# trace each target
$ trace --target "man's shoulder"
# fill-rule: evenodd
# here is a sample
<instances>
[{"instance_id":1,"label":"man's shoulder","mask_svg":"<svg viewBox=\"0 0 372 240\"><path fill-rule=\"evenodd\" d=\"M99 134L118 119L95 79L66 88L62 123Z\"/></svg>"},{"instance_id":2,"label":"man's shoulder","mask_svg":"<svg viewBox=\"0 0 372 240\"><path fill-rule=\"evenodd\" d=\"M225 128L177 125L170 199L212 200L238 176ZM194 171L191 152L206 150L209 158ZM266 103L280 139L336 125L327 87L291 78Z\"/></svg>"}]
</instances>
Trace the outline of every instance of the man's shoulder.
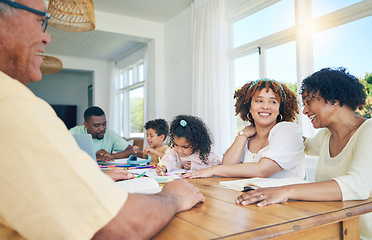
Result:
<instances>
[{"instance_id":1,"label":"man's shoulder","mask_svg":"<svg viewBox=\"0 0 372 240\"><path fill-rule=\"evenodd\" d=\"M85 126L76 126L72 128L69 130L72 134L85 134L87 133L86 130Z\"/></svg>"},{"instance_id":2,"label":"man's shoulder","mask_svg":"<svg viewBox=\"0 0 372 240\"><path fill-rule=\"evenodd\" d=\"M17 80L11 77L4 73L5 72L0 71L0 85L2 86L0 90L1 98L6 98L9 96L16 96L14 95L25 97L23 96L28 96L35 97L35 96L31 90L23 84Z\"/></svg>"},{"instance_id":3,"label":"man's shoulder","mask_svg":"<svg viewBox=\"0 0 372 240\"><path fill-rule=\"evenodd\" d=\"M105 134L113 136L119 136L120 138L120 135L113 130L112 130L108 128L107 127Z\"/></svg>"},{"instance_id":4,"label":"man's shoulder","mask_svg":"<svg viewBox=\"0 0 372 240\"><path fill-rule=\"evenodd\" d=\"M113 130L107 128L105 134L104 138L102 139L106 139L108 141L119 141L127 143L127 141L117 133Z\"/></svg>"}]
</instances>

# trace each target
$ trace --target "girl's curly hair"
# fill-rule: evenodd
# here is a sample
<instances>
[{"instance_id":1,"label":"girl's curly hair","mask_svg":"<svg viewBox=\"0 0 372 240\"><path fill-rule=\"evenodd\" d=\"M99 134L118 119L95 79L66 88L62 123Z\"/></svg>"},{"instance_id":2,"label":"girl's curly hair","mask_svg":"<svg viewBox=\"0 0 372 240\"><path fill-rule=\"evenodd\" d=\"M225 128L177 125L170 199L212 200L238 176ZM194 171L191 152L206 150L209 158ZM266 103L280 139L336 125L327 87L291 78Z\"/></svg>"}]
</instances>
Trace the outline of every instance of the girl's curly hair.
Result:
<instances>
[{"instance_id":1,"label":"girl's curly hair","mask_svg":"<svg viewBox=\"0 0 372 240\"><path fill-rule=\"evenodd\" d=\"M169 145L174 148L174 137L184 137L193 149L193 153L199 152L199 157L205 164L206 162L211 150L212 140L210 131L200 118L194 116L186 115L177 115L173 120L171 124L169 133L170 141Z\"/></svg>"},{"instance_id":2,"label":"girl's curly hair","mask_svg":"<svg viewBox=\"0 0 372 240\"><path fill-rule=\"evenodd\" d=\"M311 98L315 97L317 93L324 99L326 103L330 102L334 104L337 101L339 101L340 106L347 105L354 111L358 108L362 108L366 101L366 95L363 84L361 84L357 78L349 73L345 68L339 67L341 68L324 68L314 73L303 80L301 85L300 92L301 96L305 94Z\"/></svg>"},{"instance_id":3,"label":"girl's curly hair","mask_svg":"<svg viewBox=\"0 0 372 240\"><path fill-rule=\"evenodd\" d=\"M250 110L251 104L252 99L256 92L261 90L265 88L268 92L270 88L274 92L275 96L280 103L279 113L283 116L279 119L277 119L277 122L286 121L293 122L298 113L298 103L296 98L296 94L289 89L286 85L280 83L275 80L267 79L261 79L247 83L235 92L234 97L236 100L235 109L236 115L240 114L241 119L245 121L249 121L254 127L254 119L247 117Z\"/></svg>"}]
</instances>

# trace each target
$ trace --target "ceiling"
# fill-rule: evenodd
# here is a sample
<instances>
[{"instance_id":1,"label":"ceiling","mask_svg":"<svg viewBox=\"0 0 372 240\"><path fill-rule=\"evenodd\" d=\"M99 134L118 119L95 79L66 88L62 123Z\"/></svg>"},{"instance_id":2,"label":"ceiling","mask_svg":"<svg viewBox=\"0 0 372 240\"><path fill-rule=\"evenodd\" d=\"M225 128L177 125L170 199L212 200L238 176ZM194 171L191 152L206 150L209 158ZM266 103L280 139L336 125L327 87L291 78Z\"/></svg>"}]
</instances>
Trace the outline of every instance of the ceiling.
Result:
<instances>
[{"instance_id":1,"label":"ceiling","mask_svg":"<svg viewBox=\"0 0 372 240\"><path fill-rule=\"evenodd\" d=\"M132 37L119 34L104 32L96 30L82 33L61 31L49 26L48 31L52 38L52 42L46 46L45 55L59 55L75 57L86 58L101 60L114 60L121 56L125 55L125 53L144 44L136 41ZM188 7L193 0L94 0L95 11L106 12L161 23L165 23Z\"/></svg>"}]
</instances>

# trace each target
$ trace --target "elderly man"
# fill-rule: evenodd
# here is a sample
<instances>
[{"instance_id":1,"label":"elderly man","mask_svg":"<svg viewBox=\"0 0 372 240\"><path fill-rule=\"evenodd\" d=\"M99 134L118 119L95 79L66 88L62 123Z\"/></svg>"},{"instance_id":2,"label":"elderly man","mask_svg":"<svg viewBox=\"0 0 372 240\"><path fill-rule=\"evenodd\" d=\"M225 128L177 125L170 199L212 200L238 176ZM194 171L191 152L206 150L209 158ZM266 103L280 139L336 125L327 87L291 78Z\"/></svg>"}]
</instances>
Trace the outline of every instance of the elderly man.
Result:
<instances>
[{"instance_id":1,"label":"elderly man","mask_svg":"<svg viewBox=\"0 0 372 240\"><path fill-rule=\"evenodd\" d=\"M116 133L113 131L107 128L107 123L105 114L103 110L97 106L93 106L85 110L84 115L84 121L85 121L83 126L76 126L70 129L71 134L91 134L93 139L94 149L95 147L97 161L110 161L114 159L126 158L135 153L134 152L131 145Z\"/></svg>"},{"instance_id":2,"label":"elderly man","mask_svg":"<svg viewBox=\"0 0 372 240\"><path fill-rule=\"evenodd\" d=\"M166 185L160 193L153 195L129 194L118 188L111 179L100 171L98 167L87 154L80 149L67 129L48 104L33 94L25 85L30 82L39 81L42 76L40 70L42 60L39 54L43 53L45 45L52 40L46 29L49 16L43 0L19 0L15 2L7 0L0 0L0 120L3 127L1 132L2 140L0 147L0 167L1 171L0 184L1 199L0 210L0 239L125 239L138 239L149 238L162 229L177 212L190 209L198 202L205 200L204 196L195 187L184 180L180 181L176 180Z\"/></svg>"}]
</instances>

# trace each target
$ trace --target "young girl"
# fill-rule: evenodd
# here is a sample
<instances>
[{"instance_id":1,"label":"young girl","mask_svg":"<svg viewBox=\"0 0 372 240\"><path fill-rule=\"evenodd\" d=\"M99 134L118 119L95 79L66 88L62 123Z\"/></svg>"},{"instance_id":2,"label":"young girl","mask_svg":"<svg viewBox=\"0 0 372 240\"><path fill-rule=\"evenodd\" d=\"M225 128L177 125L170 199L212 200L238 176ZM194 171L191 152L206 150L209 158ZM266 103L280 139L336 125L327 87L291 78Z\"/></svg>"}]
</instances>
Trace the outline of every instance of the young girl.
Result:
<instances>
[{"instance_id":1,"label":"young girl","mask_svg":"<svg viewBox=\"0 0 372 240\"><path fill-rule=\"evenodd\" d=\"M175 167L182 168L189 170L195 170L218 165L220 161L215 153L211 151L212 140L209 132L202 120L196 117L187 115L179 115L174 118L170 127L170 147L164 156L161 161L162 165L158 164L156 171L159 176L163 173L172 171Z\"/></svg>"}]
</instances>

